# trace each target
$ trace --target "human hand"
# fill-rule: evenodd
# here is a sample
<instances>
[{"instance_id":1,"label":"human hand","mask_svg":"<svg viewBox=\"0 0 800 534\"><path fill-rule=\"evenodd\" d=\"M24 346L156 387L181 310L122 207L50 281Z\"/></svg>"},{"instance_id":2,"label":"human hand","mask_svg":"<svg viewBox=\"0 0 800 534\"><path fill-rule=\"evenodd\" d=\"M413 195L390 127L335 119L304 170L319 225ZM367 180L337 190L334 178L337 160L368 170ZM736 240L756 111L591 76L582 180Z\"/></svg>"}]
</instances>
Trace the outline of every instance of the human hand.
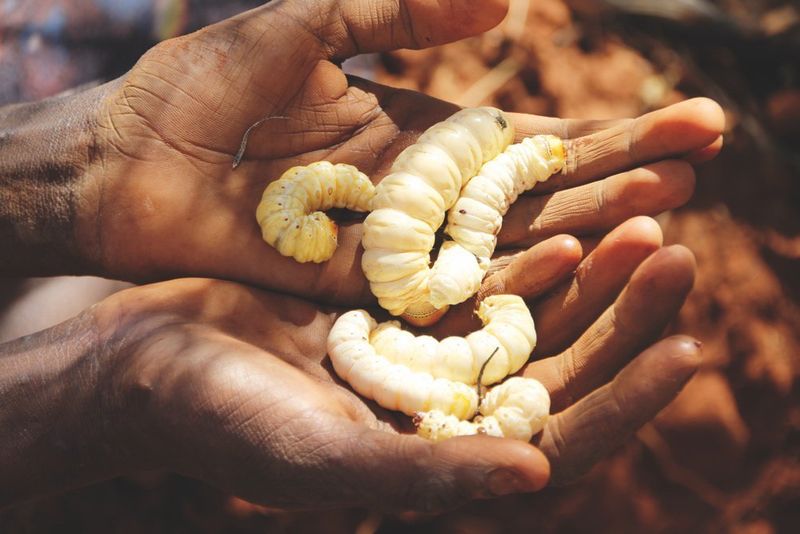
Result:
<instances>
[{"instance_id":1,"label":"human hand","mask_svg":"<svg viewBox=\"0 0 800 534\"><path fill-rule=\"evenodd\" d=\"M439 511L474 499L539 489L546 483L551 469L554 483L570 482L651 418L676 395L698 364L698 347L693 340L676 336L649 347L679 308L691 286L694 266L691 254L681 247L660 248L660 233L654 221L640 217L618 227L579 264L576 277L568 276L582 256L577 241L565 236L554 237L513 258L506 269L490 277L482 293L513 292L531 298L540 341L536 352L546 357L528 365L524 373L542 381L551 392L554 414L535 446L483 436L451 439L436 445L401 433L405 419L355 395L332 374L325 350L326 334L341 311L227 282L204 280L180 280L132 289L110 298L94 310L101 337L113 348L112 403L121 430L116 439L139 464L177 470L257 502L286 507L367 506L387 510ZM469 315L457 310L436 327L439 335L472 329ZM545 291L567 275L567 280L552 292Z\"/></svg>"},{"instance_id":2,"label":"human hand","mask_svg":"<svg viewBox=\"0 0 800 534\"><path fill-rule=\"evenodd\" d=\"M551 466L550 484L563 485L574 481L651 419L674 398L699 365L701 343L687 336L675 335L659 341L665 329L681 308L693 284L695 267L693 253L681 246L662 247L662 233L656 222L646 217L637 217L624 222L599 241L592 238L581 240L585 256L568 278L552 288L562 274L580 256L568 253L570 240L560 236L545 241L525 252L496 262L501 264L514 259L497 277L486 277L478 298L501 293L515 293L527 297L535 321L538 339L532 360L520 373L542 382L550 393L552 415L543 431L533 441L547 457ZM433 331L440 338L452 330L467 331L481 327L469 304L456 306Z\"/></svg>"},{"instance_id":3,"label":"human hand","mask_svg":"<svg viewBox=\"0 0 800 534\"><path fill-rule=\"evenodd\" d=\"M336 304L363 304L373 301L360 268L360 223L345 224L339 234L340 248L329 263L298 265L264 243L253 215L264 186L290 167L323 159L351 163L379 181L396 155L426 128L457 110L453 105L415 93L345 76L336 64L355 54L406 47L423 48L477 34L497 24L505 13L506 1L462 2L350 0L306 3L276 1L184 37L162 43L147 53L129 73L106 89L96 130L100 150L79 195L82 207L78 243L89 263L108 276L143 281L190 274L236 280ZM700 98L628 121L578 121L514 115L518 134L554 133L568 140L569 161L564 172L519 200L506 216L498 249L524 247L556 234L599 235L633 215L655 213L684 204L693 191L694 175L688 162L711 158L721 146L722 115L718 105ZM230 164L247 129L262 118L268 119L252 131L241 168L233 171Z\"/></svg>"}]
</instances>

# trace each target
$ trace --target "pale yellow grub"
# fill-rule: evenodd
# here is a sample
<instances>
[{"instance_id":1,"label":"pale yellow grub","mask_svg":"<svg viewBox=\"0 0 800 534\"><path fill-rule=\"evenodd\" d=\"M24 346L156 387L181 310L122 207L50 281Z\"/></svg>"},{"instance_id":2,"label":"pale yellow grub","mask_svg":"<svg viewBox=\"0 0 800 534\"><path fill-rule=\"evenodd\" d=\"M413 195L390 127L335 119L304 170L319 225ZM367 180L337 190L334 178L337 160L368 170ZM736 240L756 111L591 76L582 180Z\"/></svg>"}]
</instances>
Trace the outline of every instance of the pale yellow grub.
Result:
<instances>
[{"instance_id":1,"label":"pale yellow grub","mask_svg":"<svg viewBox=\"0 0 800 534\"><path fill-rule=\"evenodd\" d=\"M365 252L362 268L374 294L383 308L417 326L430 326L446 313L448 306L463 302L476 293L488 269L505 213L519 195L563 169L566 155L563 140L550 135L537 135L513 145L514 129L509 118L501 110L485 107L462 110L428 129L418 140L399 155L390 169L390 174L377 185L372 211L365 221L362 242ZM432 267L431 254L437 230L448 216L445 232L451 240L445 240Z\"/></svg>"},{"instance_id":2,"label":"pale yellow grub","mask_svg":"<svg viewBox=\"0 0 800 534\"><path fill-rule=\"evenodd\" d=\"M352 165L331 163L322 160L303 167L294 167L288 170L277 180L268 185L256 210L256 218L261 229L263 239L280 253L301 263L310 262L320 263L329 260L333 255L337 247L338 226L322 211L334 208L344 208L356 211L370 211L375 189L369 178Z\"/></svg>"}]
</instances>

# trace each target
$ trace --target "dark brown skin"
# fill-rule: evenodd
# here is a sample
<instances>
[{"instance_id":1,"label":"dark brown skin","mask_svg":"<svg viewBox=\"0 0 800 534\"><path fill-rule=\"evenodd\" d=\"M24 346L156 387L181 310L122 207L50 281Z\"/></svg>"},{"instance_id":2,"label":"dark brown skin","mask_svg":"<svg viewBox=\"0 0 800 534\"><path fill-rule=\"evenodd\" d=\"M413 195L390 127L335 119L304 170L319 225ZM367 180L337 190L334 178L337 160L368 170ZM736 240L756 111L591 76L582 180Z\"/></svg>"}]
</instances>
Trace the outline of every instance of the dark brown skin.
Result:
<instances>
[{"instance_id":1,"label":"dark brown skin","mask_svg":"<svg viewBox=\"0 0 800 534\"><path fill-rule=\"evenodd\" d=\"M55 328L0 347L0 425L4 439L0 441L0 503L6 504L144 468L159 468L181 472L257 502L286 507L312 508L359 505L391 511L436 512L476 499L540 489L551 475L554 484L572 481L651 418L677 394L699 364L699 343L680 336L652 344L679 308L692 285L694 265L691 253L679 246L660 249L660 233L652 219L636 218L618 228L581 262L581 245L571 236L554 237L513 258L508 266L489 277L482 295L500 290L522 294L532 303L536 321L551 328L539 331L541 348L566 342L566 350L537 350L542 357L523 372L544 382L553 396L553 417L534 445L482 436L452 439L436 445L396 431L409 421L361 399L332 375L324 344L335 317L345 311L224 281L185 279L131 289L114 295L78 317ZM579 294L559 311L552 304L577 281L573 273L590 278L595 264L614 254L626 257L625 266L608 281L595 281L596 293L586 298ZM462 333L472 327L469 316L455 311L437 333Z\"/></svg>"},{"instance_id":2,"label":"dark brown skin","mask_svg":"<svg viewBox=\"0 0 800 534\"><path fill-rule=\"evenodd\" d=\"M104 91L95 89L68 97L56 98L37 103L13 105L0 108L0 275L17 275L76 274L88 272L92 268L76 251L78 247L75 230L82 189L87 180L85 172L88 162L98 158L100 150L96 136L95 114L103 99Z\"/></svg>"},{"instance_id":3,"label":"dark brown skin","mask_svg":"<svg viewBox=\"0 0 800 534\"><path fill-rule=\"evenodd\" d=\"M339 233L340 247L332 260L322 265L298 265L263 243L253 214L265 185L291 166L323 159L354 164L379 181L396 155L426 128L456 111L453 105L419 94L344 76L336 62L360 52L431 46L480 33L499 23L506 10L505 0L441 2L432 0L330 2L274 2L187 36L161 43L146 54L125 77L90 92L33 105L50 112L25 113L26 106L18 107L13 119L0 122L6 141L0 152L30 149L29 161L46 150L55 165L8 166L5 157L0 157L0 185L4 197L14 195L22 183L36 183L35 196L26 200L25 215L40 222L33 234L9 231L20 219L0 205L0 224L7 253L0 255L0 273L20 275L38 274L91 273L134 281L158 280L178 276L206 276L237 280L330 303L351 305L374 302L360 269L360 224L345 225ZM718 151L723 114L713 101L696 99L628 121L579 121L513 115L519 134L554 132L568 140L569 163L564 173L537 187L533 195L520 199L508 214L498 248L522 248L555 234L601 235L633 215L657 213L685 203L694 188L694 174L686 159L709 158ZM234 171L231 164L247 128L265 117L272 117L252 132L242 165ZM48 128L57 126L59 135L47 136ZM69 120L53 121L54 116L66 114Z\"/></svg>"},{"instance_id":4,"label":"dark brown skin","mask_svg":"<svg viewBox=\"0 0 800 534\"><path fill-rule=\"evenodd\" d=\"M346 308L324 308L320 302L346 307L372 301L359 266L360 224L344 225L339 234L341 247L327 264L299 266L262 243L253 213L265 184L291 166L322 159L351 163L380 180L395 155L428 126L454 112L452 105L418 94L345 77L335 64L358 52L433 45L480 33L502 20L506 1L328 1L303 3L276 1L202 31L157 45L124 78L88 92L0 111L0 273L14 275L81 273L144 281L192 275L232 279L308 298L309 302L219 280L178 280L121 292L56 328L0 346L0 506L147 467L183 472L258 502L294 507L363 505L390 510L437 511L472 499L541 488L551 475L557 484L571 481L665 406L697 367L699 350L693 339L672 338L653 344L691 288L694 266L691 254L681 247L662 248L657 224L643 217L627 221L598 243L604 233L636 214L655 213L684 203L692 191L694 176L688 162L711 158L720 147L721 111L712 101L695 99L630 121L599 122L513 116L520 133L554 132L568 140L569 161L565 173L538 188L537 195L520 199L509 214L499 241L507 253L538 244L509 261L507 269L487 280L481 294L517 293L531 299L540 337L536 360L524 372L541 379L553 395L555 414L536 446L485 437L458 438L436 445L392 431L392 416L359 399L330 375L323 346L333 319ZM437 336L473 328L470 304L455 308L436 330ZM230 164L248 127L266 115L273 117L253 132L242 166L234 172ZM582 244L562 232L578 234L591 252L581 264Z\"/></svg>"}]
</instances>

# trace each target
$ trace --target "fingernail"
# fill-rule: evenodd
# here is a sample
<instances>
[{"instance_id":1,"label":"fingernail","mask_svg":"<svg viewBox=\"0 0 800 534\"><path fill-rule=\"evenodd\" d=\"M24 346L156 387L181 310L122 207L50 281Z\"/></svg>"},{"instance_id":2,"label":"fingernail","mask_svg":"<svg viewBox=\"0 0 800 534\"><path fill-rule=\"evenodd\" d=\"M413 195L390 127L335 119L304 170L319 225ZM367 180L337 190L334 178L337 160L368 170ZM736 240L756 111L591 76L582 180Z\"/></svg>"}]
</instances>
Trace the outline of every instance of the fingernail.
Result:
<instances>
[{"instance_id":1,"label":"fingernail","mask_svg":"<svg viewBox=\"0 0 800 534\"><path fill-rule=\"evenodd\" d=\"M495 496L501 496L515 493L528 492L536 490L528 481L521 478L516 474L508 469L500 468L490 473L487 478L487 485L490 492Z\"/></svg>"}]
</instances>

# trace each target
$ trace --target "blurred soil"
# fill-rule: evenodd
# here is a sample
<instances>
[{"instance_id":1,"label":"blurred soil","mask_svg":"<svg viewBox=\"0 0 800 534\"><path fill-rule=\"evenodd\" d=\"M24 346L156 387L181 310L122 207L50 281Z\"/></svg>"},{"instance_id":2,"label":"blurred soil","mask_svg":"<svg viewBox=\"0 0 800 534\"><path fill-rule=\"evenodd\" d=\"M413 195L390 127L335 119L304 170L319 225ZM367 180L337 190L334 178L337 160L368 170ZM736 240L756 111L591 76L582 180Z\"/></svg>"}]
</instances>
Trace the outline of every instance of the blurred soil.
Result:
<instances>
[{"instance_id":1,"label":"blurred soil","mask_svg":"<svg viewBox=\"0 0 800 534\"><path fill-rule=\"evenodd\" d=\"M800 6L788 1L742 0L659 2L617 0L602 2L547 0L516 0L513 14L502 26L483 37L429 51L402 51L378 57L381 82L416 89L464 105L492 104L512 111L583 118L630 117L690 96L709 95L723 104L729 119L722 156L698 169L697 193L688 206L658 217L669 242L686 244L697 256L699 273L693 293L673 330L696 336L704 342L705 364L674 404L576 486L478 504L438 518L412 521L376 516L358 510L320 513L288 513L250 505L194 482L156 474L114 481L27 506L1 517L9 531L105 532L111 523L115 532L456 532L460 533L539 532L723 532L765 534L800 531L800 210Z\"/></svg>"}]
</instances>

